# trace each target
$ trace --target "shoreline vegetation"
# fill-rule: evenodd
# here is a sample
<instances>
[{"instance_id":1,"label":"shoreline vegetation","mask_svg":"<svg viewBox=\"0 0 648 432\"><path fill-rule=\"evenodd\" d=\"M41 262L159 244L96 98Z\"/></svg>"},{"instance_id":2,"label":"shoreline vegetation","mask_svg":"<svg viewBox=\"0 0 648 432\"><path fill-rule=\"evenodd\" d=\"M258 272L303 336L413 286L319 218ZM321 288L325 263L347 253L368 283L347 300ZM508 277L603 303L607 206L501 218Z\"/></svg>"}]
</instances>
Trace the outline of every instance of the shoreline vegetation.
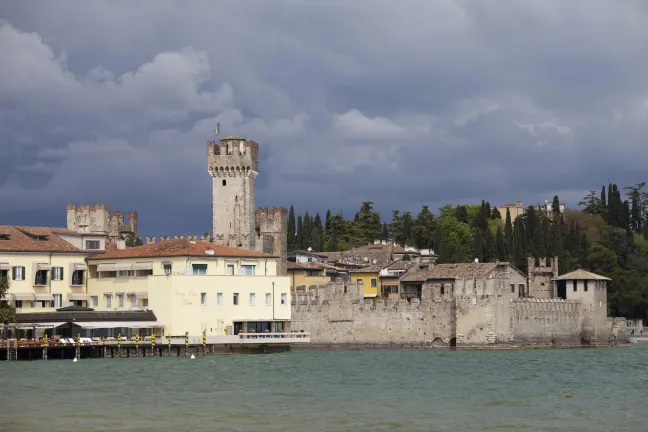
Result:
<instances>
[{"instance_id":1,"label":"shoreline vegetation","mask_svg":"<svg viewBox=\"0 0 648 432\"><path fill-rule=\"evenodd\" d=\"M382 219L379 212L374 211L373 202L364 201L352 220L345 219L341 213L333 214L328 210L324 219L318 214L311 216L308 211L296 216L294 206L290 207L288 219L288 250L339 251L344 251L379 240L392 240L402 245L433 249L439 256L438 263L471 262L476 258L481 262L508 261L524 272L528 271L526 257L558 257L560 275L581 268L611 278L608 288L609 316L645 319L648 315L648 194L644 183L620 188L615 184L603 185L600 191L591 190L579 204L580 209L565 209L562 213L559 197L554 196L550 212L539 206L527 206L524 214L512 220L509 209L504 216L486 200L477 205L444 205L435 215L427 206L423 206L417 215L393 209L390 221Z\"/></svg>"}]
</instances>

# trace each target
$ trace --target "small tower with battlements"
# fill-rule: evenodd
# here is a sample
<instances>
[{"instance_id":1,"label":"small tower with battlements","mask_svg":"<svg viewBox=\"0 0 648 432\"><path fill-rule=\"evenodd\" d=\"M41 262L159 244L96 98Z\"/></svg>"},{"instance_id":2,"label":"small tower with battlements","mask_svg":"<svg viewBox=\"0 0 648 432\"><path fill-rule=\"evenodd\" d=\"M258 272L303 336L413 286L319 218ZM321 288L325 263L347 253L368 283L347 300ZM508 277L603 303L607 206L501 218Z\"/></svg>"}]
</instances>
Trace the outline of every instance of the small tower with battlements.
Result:
<instances>
[{"instance_id":1,"label":"small tower with battlements","mask_svg":"<svg viewBox=\"0 0 648 432\"><path fill-rule=\"evenodd\" d=\"M229 136L217 141L208 142L208 171L212 178L212 221L214 242L218 244L249 249L255 249L255 217L256 213L254 191L255 180L258 174L258 143L236 136Z\"/></svg>"}]
</instances>

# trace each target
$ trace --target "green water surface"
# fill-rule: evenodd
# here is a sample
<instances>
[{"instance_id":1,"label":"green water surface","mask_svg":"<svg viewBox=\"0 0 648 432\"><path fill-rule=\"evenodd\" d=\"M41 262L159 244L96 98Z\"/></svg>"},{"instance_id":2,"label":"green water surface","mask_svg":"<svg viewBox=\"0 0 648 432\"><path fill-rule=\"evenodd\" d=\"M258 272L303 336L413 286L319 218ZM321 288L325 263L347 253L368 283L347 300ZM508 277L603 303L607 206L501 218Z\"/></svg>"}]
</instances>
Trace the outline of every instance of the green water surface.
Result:
<instances>
[{"instance_id":1,"label":"green water surface","mask_svg":"<svg viewBox=\"0 0 648 432\"><path fill-rule=\"evenodd\" d=\"M58 360L23 362L0 362L0 431L342 431L477 431L648 432L648 344L638 344L628 348L504 351L298 351L281 354L167 358L90 359L77 362Z\"/></svg>"}]
</instances>

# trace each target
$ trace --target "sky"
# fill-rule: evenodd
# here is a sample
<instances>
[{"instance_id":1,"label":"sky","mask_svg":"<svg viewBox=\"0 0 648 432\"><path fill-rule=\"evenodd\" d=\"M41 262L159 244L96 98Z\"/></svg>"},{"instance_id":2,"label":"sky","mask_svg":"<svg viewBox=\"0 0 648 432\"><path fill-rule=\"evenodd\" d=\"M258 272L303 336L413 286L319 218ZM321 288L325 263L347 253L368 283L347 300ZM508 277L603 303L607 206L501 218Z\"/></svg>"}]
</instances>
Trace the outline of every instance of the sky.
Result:
<instances>
[{"instance_id":1,"label":"sky","mask_svg":"<svg viewBox=\"0 0 648 432\"><path fill-rule=\"evenodd\" d=\"M295 206L296 212L339 212L350 218L363 201L371 201L387 220L393 208L417 213L424 204L435 210L445 204L479 203L484 199L496 205L522 200L528 206L557 196L573 208L588 191L612 182L624 187L648 180L648 5L645 1L553 0L343 0L101 1L23 1L3 2L0 24L0 224L66 226L66 204L108 204L111 210L138 211L140 235L185 235L211 231L211 179L207 171L206 141L215 139L215 124L220 123L222 135L239 135L260 144L260 166L255 198L258 207Z\"/></svg>"}]
</instances>

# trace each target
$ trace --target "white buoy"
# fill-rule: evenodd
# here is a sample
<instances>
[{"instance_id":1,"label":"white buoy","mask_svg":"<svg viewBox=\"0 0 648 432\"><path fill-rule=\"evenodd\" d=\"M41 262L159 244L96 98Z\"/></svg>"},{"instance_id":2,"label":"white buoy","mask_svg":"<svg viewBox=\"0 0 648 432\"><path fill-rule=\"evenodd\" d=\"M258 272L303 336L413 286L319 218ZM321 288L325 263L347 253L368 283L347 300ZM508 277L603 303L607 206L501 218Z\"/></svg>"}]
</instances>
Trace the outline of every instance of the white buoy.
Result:
<instances>
[{"instance_id":1,"label":"white buoy","mask_svg":"<svg viewBox=\"0 0 648 432\"><path fill-rule=\"evenodd\" d=\"M191 358L191 359L195 359L195 357L192 353Z\"/></svg>"},{"instance_id":2,"label":"white buoy","mask_svg":"<svg viewBox=\"0 0 648 432\"><path fill-rule=\"evenodd\" d=\"M78 360L76 356L73 360L73 362L77 362Z\"/></svg>"}]
</instances>

